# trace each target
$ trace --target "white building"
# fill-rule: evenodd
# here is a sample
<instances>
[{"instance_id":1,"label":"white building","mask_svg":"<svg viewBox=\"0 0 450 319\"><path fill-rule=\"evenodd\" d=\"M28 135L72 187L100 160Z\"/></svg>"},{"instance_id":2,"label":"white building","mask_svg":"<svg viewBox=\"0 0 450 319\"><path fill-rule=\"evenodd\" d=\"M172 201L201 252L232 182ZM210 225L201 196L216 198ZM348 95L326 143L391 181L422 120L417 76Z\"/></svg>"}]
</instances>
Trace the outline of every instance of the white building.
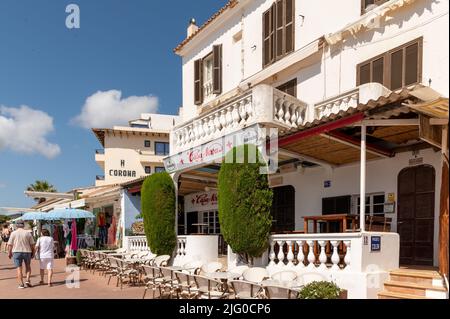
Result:
<instances>
[{"instance_id":1,"label":"white building","mask_svg":"<svg viewBox=\"0 0 450 319\"><path fill-rule=\"evenodd\" d=\"M448 207L442 206L441 189L448 179L448 147L447 142L448 102L448 1L420 0L363 1L249 0L231 0L202 26L189 25L187 38L174 50L182 59L183 81L183 105L180 111L181 121L171 132L171 156L165 159L165 166L178 183L179 196L191 195L215 187L220 161L227 149L243 141L229 138L247 129L247 134L261 134L265 128L278 128L279 170L269 177L275 193L273 234L270 239L271 249L259 262L272 272L291 267L304 276L313 274L335 280L349 291L349 298L376 298L384 283L394 285L388 274L402 265L439 266L442 275L448 276ZM375 232L368 217L367 224L353 221L354 228L342 233L345 222L321 227L311 234L306 227L308 218L329 216L337 213L381 217L387 225ZM197 217L186 213L183 227L186 235L192 226L206 223L207 232L211 235L212 223L197 212ZM180 240L179 258L197 256L184 235ZM442 287L423 288L423 296L438 296ZM391 289L383 297L400 297ZM366 207L358 205L361 195L366 198Z\"/></svg>"},{"instance_id":2,"label":"white building","mask_svg":"<svg viewBox=\"0 0 450 319\"><path fill-rule=\"evenodd\" d=\"M95 160L105 173L101 176L97 176L96 181L96 186L100 186L123 183L164 170L164 166L162 163L163 158L169 154L169 134L171 129L180 121L178 116L155 114L142 114L140 119L130 121L128 127L116 126L112 128L96 128L92 129L104 149L96 150Z\"/></svg>"}]
</instances>

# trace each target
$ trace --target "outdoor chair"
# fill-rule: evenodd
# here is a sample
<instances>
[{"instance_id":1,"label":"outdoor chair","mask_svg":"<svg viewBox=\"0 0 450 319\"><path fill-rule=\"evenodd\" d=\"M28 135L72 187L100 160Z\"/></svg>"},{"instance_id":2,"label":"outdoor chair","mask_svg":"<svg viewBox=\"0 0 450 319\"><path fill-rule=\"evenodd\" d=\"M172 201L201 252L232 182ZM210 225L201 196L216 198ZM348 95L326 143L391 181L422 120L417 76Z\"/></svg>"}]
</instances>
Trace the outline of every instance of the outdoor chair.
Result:
<instances>
[{"instance_id":1,"label":"outdoor chair","mask_svg":"<svg viewBox=\"0 0 450 319\"><path fill-rule=\"evenodd\" d=\"M243 273L243 277L245 281L251 281L249 282L259 283L268 278L269 278L269 274L265 268L257 267L253 267L255 268L250 268Z\"/></svg>"},{"instance_id":2,"label":"outdoor chair","mask_svg":"<svg viewBox=\"0 0 450 319\"><path fill-rule=\"evenodd\" d=\"M198 293L198 289L195 283L195 282L188 273L186 273L177 271L175 272L174 272L176 279L177 286L175 290L177 298L178 299L192 299L197 297Z\"/></svg>"},{"instance_id":3,"label":"outdoor chair","mask_svg":"<svg viewBox=\"0 0 450 319\"><path fill-rule=\"evenodd\" d=\"M292 282L296 280L297 278L297 273L294 271L287 270L285 271L281 271L274 274L270 277L274 280L282 282Z\"/></svg>"},{"instance_id":4,"label":"outdoor chair","mask_svg":"<svg viewBox=\"0 0 450 319\"><path fill-rule=\"evenodd\" d=\"M240 265L242 266L237 266L228 270L230 273L234 273L239 274L241 275L240 279L242 279L242 276L244 272L245 271L250 268L246 265Z\"/></svg>"},{"instance_id":5,"label":"outdoor chair","mask_svg":"<svg viewBox=\"0 0 450 319\"><path fill-rule=\"evenodd\" d=\"M167 255L162 255L154 258L152 265L159 267L167 266L168 264L169 259L170 261L171 256Z\"/></svg>"},{"instance_id":6,"label":"outdoor chair","mask_svg":"<svg viewBox=\"0 0 450 319\"><path fill-rule=\"evenodd\" d=\"M216 272L221 270L223 266L222 263L218 262L211 262L207 264L204 264L201 268L201 274L211 273Z\"/></svg>"},{"instance_id":7,"label":"outdoor chair","mask_svg":"<svg viewBox=\"0 0 450 319\"><path fill-rule=\"evenodd\" d=\"M224 299L229 297L229 293L224 289L222 282L206 277L198 275L194 275L193 277L198 290L197 298L206 299Z\"/></svg>"},{"instance_id":8,"label":"outdoor chair","mask_svg":"<svg viewBox=\"0 0 450 319\"><path fill-rule=\"evenodd\" d=\"M240 280L233 280L229 282L229 284L231 289L234 294L236 299L257 299L261 298L262 289L261 285L252 282Z\"/></svg>"},{"instance_id":9,"label":"outdoor chair","mask_svg":"<svg viewBox=\"0 0 450 319\"><path fill-rule=\"evenodd\" d=\"M201 261L192 261L183 265L183 267L187 268L191 268L183 271L183 272L187 272L191 274L198 275L200 272L203 265L203 262Z\"/></svg>"},{"instance_id":10,"label":"outdoor chair","mask_svg":"<svg viewBox=\"0 0 450 319\"><path fill-rule=\"evenodd\" d=\"M137 282L138 275L138 271L136 269L132 268L126 263L122 260L117 258L110 258L111 263L113 267L108 281L108 285L112 277L116 277L117 278L116 287L118 287L120 282L120 288L123 289L123 284L125 279L128 279L129 284Z\"/></svg>"},{"instance_id":11,"label":"outdoor chair","mask_svg":"<svg viewBox=\"0 0 450 319\"><path fill-rule=\"evenodd\" d=\"M281 286L274 285L264 286L264 295L266 299L297 299L298 293L298 292L288 288Z\"/></svg>"},{"instance_id":12,"label":"outdoor chair","mask_svg":"<svg viewBox=\"0 0 450 319\"><path fill-rule=\"evenodd\" d=\"M158 277L154 280L156 284L160 294L160 298L161 298L166 295L170 298L175 294L175 291L177 284L176 278L174 276L174 271L168 268L164 267L159 267L158 269L160 273Z\"/></svg>"},{"instance_id":13,"label":"outdoor chair","mask_svg":"<svg viewBox=\"0 0 450 319\"><path fill-rule=\"evenodd\" d=\"M159 268L158 267L150 266L146 265L142 267L144 272L144 277L143 279L145 286L143 297L144 300L148 289L152 289L153 293L153 300L155 297L155 293L159 283L157 281L158 278L161 278L162 275Z\"/></svg>"}]
</instances>

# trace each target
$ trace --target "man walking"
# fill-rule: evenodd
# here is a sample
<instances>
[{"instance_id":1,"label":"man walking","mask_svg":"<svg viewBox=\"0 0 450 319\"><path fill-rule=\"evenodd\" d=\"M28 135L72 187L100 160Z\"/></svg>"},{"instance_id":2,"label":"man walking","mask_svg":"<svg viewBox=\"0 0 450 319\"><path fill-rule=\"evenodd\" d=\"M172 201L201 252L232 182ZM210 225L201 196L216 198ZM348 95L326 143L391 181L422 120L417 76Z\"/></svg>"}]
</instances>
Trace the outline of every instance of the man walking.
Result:
<instances>
[{"instance_id":1,"label":"man walking","mask_svg":"<svg viewBox=\"0 0 450 319\"><path fill-rule=\"evenodd\" d=\"M8 246L9 258L13 258L14 263L17 270L17 277L19 284L19 289L22 289L26 287L32 287L30 282L31 272L31 260L34 256L35 252L35 244L31 232L24 229L24 222L22 221L16 222L17 230L12 233L8 242ZM23 281L22 265L23 261L25 263L26 271L26 280L25 285Z\"/></svg>"}]
</instances>

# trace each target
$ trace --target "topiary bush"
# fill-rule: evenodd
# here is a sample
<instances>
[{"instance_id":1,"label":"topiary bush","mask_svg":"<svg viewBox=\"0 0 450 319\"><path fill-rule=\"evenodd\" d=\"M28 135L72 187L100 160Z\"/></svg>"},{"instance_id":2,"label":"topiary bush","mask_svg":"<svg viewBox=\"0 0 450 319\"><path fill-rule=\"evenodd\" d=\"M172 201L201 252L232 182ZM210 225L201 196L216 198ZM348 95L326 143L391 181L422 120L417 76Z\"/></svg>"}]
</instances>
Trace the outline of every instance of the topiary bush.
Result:
<instances>
[{"instance_id":1,"label":"topiary bush","mask_svg":"<svg viewBox=\"0 0 450 319\"><path fill-rule=\"evenodd\" d=\"M171 255L176 247L175 212L175 205L176 201L175 194L175 189L171 176L166 172L162 172L151 175L145 179L141 191L141 209L144 221L144 228L147 241L152 253L159 255Z\"/></svg>"},{"instance_id":2,"label":"topiary bush","mask_svg":"<svg viewBox=\"0 0 450 319\"><path fill-rule=\"evenodd\" d=\"M299 295L299 299L339 299L342 291L335 283L324 281L315 281L308 284L300 291Z\"/></svg>"},{"instance_id":3,"label":"topiary bush","mask_svg":"<svg viewBox=\"0 0 450 319\"><path fill-rule=\"evenodd\" d=\"M268 240L272 224L272 217L270 211L272 205L273 193L268 184L268 175L260 173L260 168L265 165L261 155L255 145L245 145L232 149L226 156L221 166L218 179L219 191L218 197L219 219L224 240L228 243L234 252L246 263L251 264L254 257L260 257L268 247ZM256 163L249 163L249 154L256 154Z\"/></svg>"}]
</instances>

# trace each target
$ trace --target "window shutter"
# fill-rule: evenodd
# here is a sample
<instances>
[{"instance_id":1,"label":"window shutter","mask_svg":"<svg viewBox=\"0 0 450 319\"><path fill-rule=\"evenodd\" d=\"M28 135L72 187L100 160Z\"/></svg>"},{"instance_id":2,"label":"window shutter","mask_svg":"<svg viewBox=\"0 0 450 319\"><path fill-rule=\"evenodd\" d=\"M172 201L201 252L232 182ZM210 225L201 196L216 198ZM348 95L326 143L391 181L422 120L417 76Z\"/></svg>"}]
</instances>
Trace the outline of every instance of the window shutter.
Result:
<instances>
[{"instance_id":1,"label":"window shutter","mask_svg":"<svg viewBox=\"0 0 450 319\"><path fill-rule=\"evenodd\" d=\"M276 18L275 13L276 9L275 4L263 14L263 65L264 67L270 64L274 61L275 53L275 22Z\"/></svg>"},{"instance_id":2,"label":"window shutter","mask_svg":"<svg viewBox=\"0 0 450 319\"><path fill-rule=\"evenodd\" d=\"M401 88L403 85L403 49L401 49L391 54L391 75L390 79L391 83L390 88L391 90L395 90Z\"/></svg>"},{"instance_id":3,"label":"window shutter","mask_svg":"<svg viewBox=\"0 0 450 319\"><path fill-rule=\"evenodd\" d=\"M201 60L196 60L194 63L194 102L196 105L200 105L203 103L202 76L202 60L200 59Z\"/></svg>"},{"instance_id":4,"label":"window shutter","mask_svg":"<svg viewBox=\"0 0 450 319\"><path fill-rule=\"evenodd\" d=\"M295 22L295 11L294 0L285 0L285 53L289 53L293 51L294 51L295 35L294 20Z\"/></svg>"},{"instance_id":5,"label":"window shutter","mask_svg":"<svg viewBox=\"0 0 450 319\"><path fill-rule=\"evenodd\" d=\"M284 4L284 0L277 0L276 5L276 36L275 34L276 40L276 57L277 59L283 56L285 51L284 43L285 25Z\"/></svg>"},{"instance_id":6,"label":"window shutter","mask_svg":"<svg viewBox=\"0 0 450 319\"><path fill-rule=\"evenodd\" d=\"M213 93L216 94L221 94L222 92L222 44L213 46Z\"/></svg>"},{"instance_id":7,"label":"window shutter","mask_svg":"<svg viewBox=\"0 0 450 319\"><path fill-rule=\"evenodd\" d=\"M419 79L419 43L415 43L405 48L405 85L408 85L420 82Z\"/></svg>"},{"instance_id":8,"label":"window shutter","mask_svg":"<svg viewBox=\"0 0 450 319\"><path fill-rule=\"evenodd\" d=\"M371 81L371 76L370 71L371 67L371 63L366 63L368 64L361 65L359 68L358 80L358 85L360 85L368 83Z\"/></svg>"}]
</instances>

